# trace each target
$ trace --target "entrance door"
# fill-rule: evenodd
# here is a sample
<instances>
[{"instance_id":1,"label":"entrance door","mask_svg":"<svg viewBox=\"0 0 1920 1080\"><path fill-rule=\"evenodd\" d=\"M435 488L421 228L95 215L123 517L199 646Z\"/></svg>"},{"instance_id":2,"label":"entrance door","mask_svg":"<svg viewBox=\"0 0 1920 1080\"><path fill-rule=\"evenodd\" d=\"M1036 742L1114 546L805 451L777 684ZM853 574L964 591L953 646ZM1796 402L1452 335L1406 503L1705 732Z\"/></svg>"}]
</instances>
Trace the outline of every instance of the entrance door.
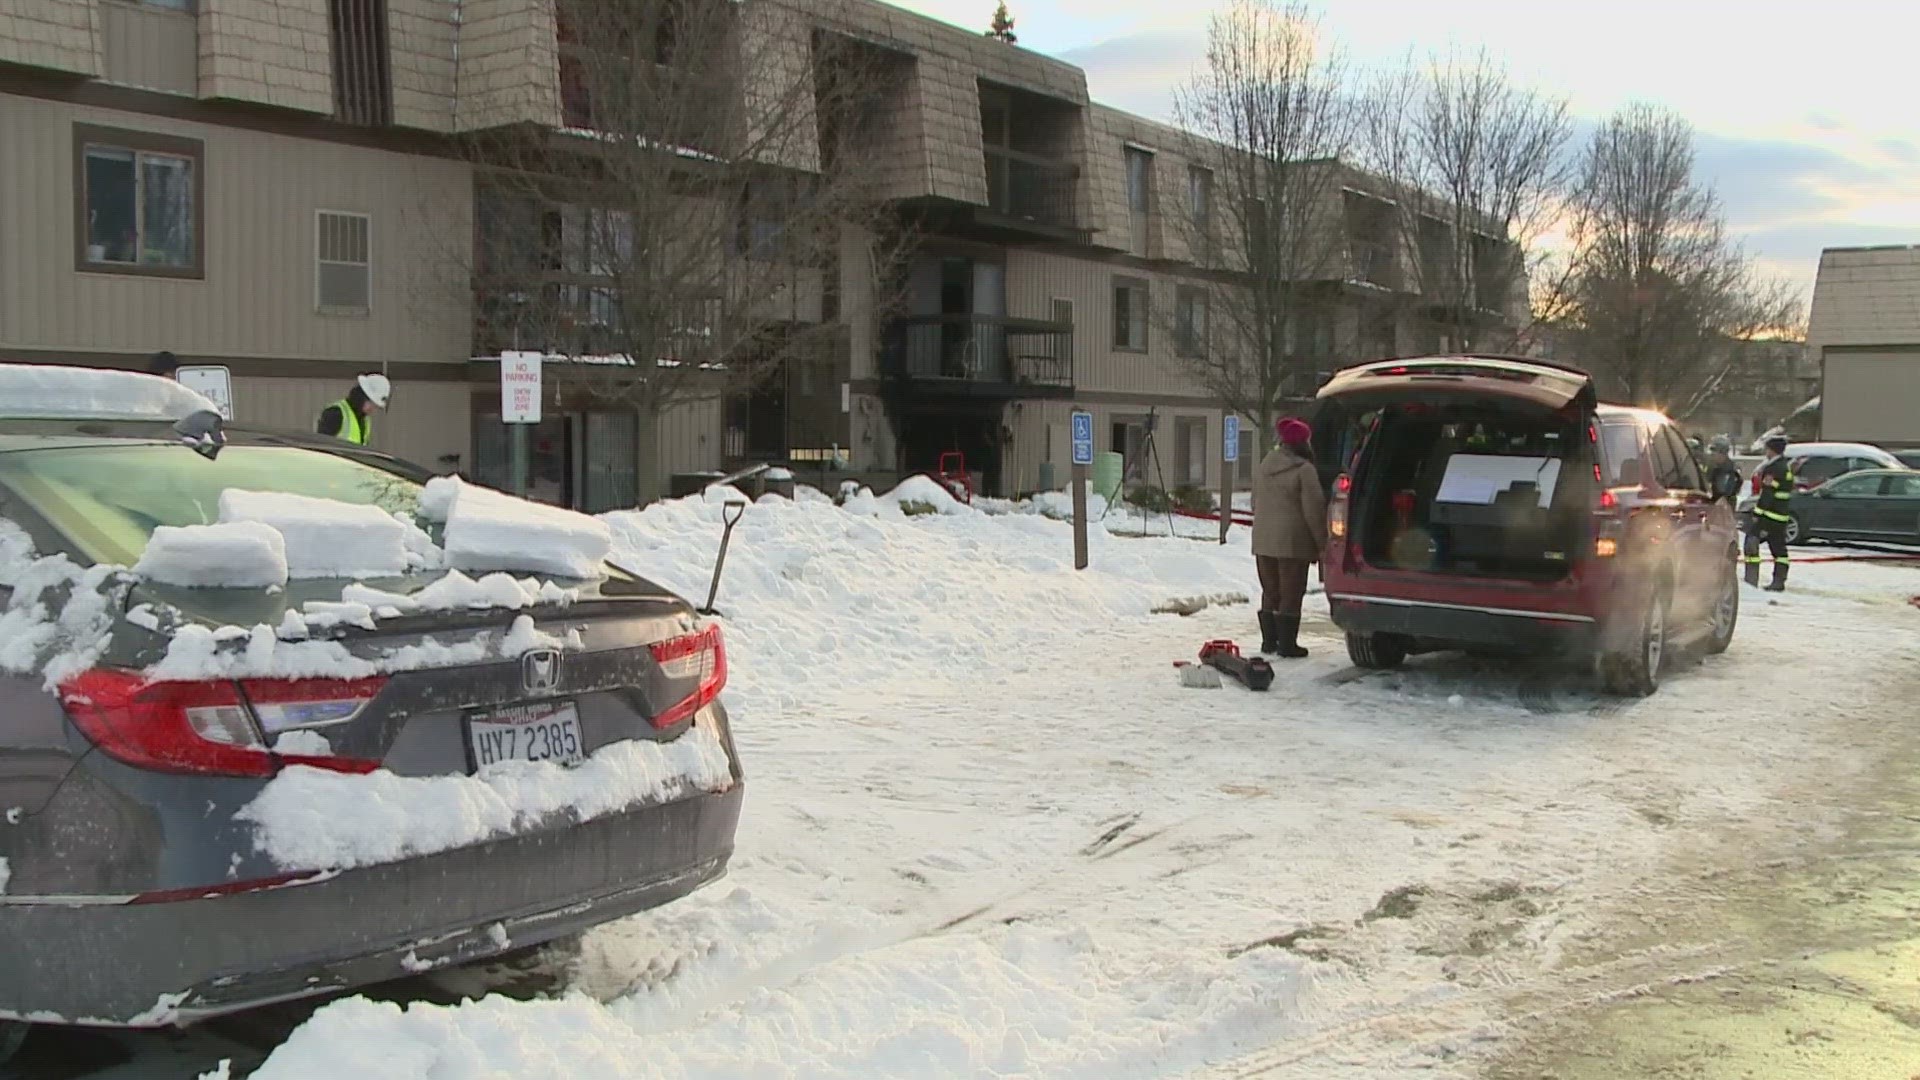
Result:
<instances>
[{"instance_id":1,"label":"entrance door","mask_svg":"<svg viewBox=\"0 0 1920 1080\"><path fill-rule=\"evenodd\" d=\"M636 415L630 411L595 410L584 414L583 491L581 510L591 513L633 508L637 502Z\"/></svg>"}]
</instances>

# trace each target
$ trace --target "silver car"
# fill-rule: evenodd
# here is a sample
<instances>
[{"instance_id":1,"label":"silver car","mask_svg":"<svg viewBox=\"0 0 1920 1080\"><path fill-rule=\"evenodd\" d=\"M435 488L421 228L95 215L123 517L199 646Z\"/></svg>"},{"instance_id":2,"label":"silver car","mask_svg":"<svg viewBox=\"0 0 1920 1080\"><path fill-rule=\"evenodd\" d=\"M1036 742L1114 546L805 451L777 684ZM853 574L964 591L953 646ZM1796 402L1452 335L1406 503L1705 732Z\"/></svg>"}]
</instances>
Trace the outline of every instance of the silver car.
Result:
<instances>
[{"instance_id":1,"label":"silver car","mask_svg":"<svg viewBox=\"0 0 1920 1080\"><path fill-rule=\"evenodd\" d=\"M0 812L0 1058L12 1052L30 1022L159 1027L394 978L550 941L676 899L721 877L730 857L744 788L720 695L726 664L719 633L670 591L610 565L594 580L571 580L568 599L508 609L417 610L317 629L314 635L380 668L354 677L169 679L152 672L187 637L245 652L231 627L280 627L312 600L339 600L343 581L297 580L279 588L172 587L113 568L134 566L156 527L202 524L227 488L300 494L406 512L417 507L428 474L401 461L329 439L220 427L197 433L167 419L109 415L80 400L69 415L6 419L9 403L0 393ZM590 790L452 843L371 843L364 858L327 855L355 827L344 814L314 822L292 847L264 834L263 800L333 779L364 778L370 799L412 779L486 777L491 758L556 762L535 768L580 784L604 752L672 755L692 744L713 747L707 783L625 801ZM514 623L568 645L478 659ZM424 570L370 583L389 595L413 595L445 574ZM74 634L82 647L48 659L48 640Z\"/></svg>"}]
</instances>

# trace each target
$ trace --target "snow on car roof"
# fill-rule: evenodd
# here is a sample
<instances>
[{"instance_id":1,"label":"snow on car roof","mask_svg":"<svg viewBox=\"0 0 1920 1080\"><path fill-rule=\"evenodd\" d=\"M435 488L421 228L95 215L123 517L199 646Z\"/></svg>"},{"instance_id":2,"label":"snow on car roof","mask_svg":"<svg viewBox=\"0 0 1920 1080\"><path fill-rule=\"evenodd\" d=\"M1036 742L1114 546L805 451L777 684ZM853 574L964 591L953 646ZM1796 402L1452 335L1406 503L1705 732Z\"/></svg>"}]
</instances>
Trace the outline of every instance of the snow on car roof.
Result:
<instances>
[{"instance_id":1,"label":"snow on car roof","mask_svg":"<svg viewBox=\"0 0 1920 1080\"><path fill-rule=\"evenodd\" d=\"M171 379L135 372L47 365L0 364L0 416L15 418L90 418L178 420L199 411L218 411L218 407L208 398Z\"/></svg>"}]
</instances>

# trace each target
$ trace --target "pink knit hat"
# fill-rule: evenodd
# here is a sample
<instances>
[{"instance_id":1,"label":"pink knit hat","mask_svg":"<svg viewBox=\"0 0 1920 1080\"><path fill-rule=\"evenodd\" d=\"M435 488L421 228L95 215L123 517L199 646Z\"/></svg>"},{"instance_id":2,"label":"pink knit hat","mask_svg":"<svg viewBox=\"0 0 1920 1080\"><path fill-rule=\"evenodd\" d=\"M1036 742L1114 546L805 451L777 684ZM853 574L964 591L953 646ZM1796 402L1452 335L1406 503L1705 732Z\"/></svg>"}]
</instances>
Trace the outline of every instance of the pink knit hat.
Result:
<instances>
[{"instance_id":1,"label":"pink knit hat","mask_svg":"<svg viewBox=\"0 0 1920 1080\"><path fill-rule=\"evenodd\" d=\"M1276 425L1276 433L1280 442L1286 446L1297 447L1309 444L1312 437L1312 430L1308 423L1297 418L1289 417L1278 421Z\"/></svg>"}]
</instances>

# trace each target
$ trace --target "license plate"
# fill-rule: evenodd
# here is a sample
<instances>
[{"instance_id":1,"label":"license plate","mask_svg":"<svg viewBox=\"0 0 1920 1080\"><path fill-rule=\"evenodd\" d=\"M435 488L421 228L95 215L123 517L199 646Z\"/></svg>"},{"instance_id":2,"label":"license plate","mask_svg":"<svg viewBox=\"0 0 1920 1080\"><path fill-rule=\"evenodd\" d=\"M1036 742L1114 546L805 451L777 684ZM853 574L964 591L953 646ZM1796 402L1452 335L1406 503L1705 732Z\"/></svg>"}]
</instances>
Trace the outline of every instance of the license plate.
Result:
<instances>
[{"instance_id":1,"label":"license plate","mask_svg":"<svg viewBox=\"0 0 1920 1080\"><path fill-rule=\"evenodd\" d=\"M468 720L468 736L476 769L481 770L510 761L542 762L549 761L564 765L576 765L587 757L576 707L572 702L512 707L475 715Z\"/></svg>"}]
</instances>

